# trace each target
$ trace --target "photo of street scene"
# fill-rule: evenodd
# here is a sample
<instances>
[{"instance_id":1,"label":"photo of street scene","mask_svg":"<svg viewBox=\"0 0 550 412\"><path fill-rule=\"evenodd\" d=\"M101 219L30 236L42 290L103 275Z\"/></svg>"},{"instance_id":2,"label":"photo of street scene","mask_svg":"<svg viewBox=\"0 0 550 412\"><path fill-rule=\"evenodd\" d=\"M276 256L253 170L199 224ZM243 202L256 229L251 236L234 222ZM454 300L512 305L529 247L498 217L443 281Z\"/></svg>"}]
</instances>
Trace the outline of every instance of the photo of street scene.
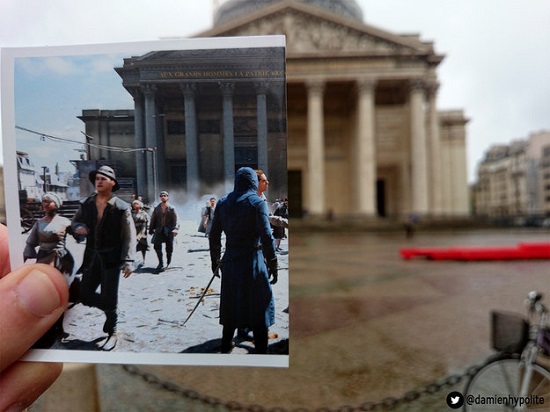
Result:
<instances>
[{"instance_id":1,"label":"photo of street scene","mask_svg":"<svg viewBox=\"0 0 550 412\"><path fill-rule=\"evenodd\" d=\"M13 72L13 79L2 79L9 85L6 100L13 96L12 109L3 112L5 170L6 178L18 181L7 188L7 216L13 265L39 262L58 267L70 286L69 308L64 315L34 347L29 359L88 362L288 366L289 326L289 256L285 42L283 35L234 39L205 39L128 44L12 50L3 61ZM237 356L257 353L265 356Z\"/></svg>"}]
</instances>

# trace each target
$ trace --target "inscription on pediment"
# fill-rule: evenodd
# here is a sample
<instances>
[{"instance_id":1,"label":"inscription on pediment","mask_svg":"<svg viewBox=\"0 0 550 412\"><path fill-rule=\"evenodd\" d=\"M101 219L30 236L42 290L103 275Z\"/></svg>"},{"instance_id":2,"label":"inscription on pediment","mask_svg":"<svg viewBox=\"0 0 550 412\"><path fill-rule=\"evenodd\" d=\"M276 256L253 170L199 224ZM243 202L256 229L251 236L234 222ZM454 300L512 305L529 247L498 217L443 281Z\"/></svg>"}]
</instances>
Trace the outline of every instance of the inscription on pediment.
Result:
<instances>
[{"instance_id":1,"label":"inscription on pediment","mask_svg":"<svg viewBox=\"0 0 550 412\"><path fill-rule=\"evenodd\" d=\"M232 34L247 35L285 34L287 38L287 48L289 52L303 53L312 52L335 51L354 52L361 51L394 52L405 47L346 26L304 14L287 14L279 16L272 16L268 19L263 19L251 22L243 26Z\"/></svg>"}]
</instances>

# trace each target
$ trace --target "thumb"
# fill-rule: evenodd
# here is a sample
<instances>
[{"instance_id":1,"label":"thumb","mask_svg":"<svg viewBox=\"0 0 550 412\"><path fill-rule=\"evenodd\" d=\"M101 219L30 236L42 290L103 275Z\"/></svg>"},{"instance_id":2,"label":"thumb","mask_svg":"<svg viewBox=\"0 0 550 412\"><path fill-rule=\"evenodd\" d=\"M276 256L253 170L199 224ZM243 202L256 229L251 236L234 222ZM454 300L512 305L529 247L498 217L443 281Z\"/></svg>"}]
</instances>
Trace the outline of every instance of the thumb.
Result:
<instances>
[{"instance_id":1,"label":"thumb","mask_svg":"<svg viewBox=\"0 0 550 412\"><path fill-rule=\"evenodd\" d=\"M10 268L9 252L8 245L8 232L7 227L0 223L0 278L7 274Z\"/></svg>"},{"instance_id":2,"label":"thumb","mask_svg":"<svg viewBox=\"0 0 550 412\"><path fill-rule=\"evenodd\" d=\"M22 267L12 272L0 280L0 328L0 372L20 357L50 328L66 309L68 298L68 288L64 276L56 269L46 264L35 264Z\"/></svg>"}]
</instances>

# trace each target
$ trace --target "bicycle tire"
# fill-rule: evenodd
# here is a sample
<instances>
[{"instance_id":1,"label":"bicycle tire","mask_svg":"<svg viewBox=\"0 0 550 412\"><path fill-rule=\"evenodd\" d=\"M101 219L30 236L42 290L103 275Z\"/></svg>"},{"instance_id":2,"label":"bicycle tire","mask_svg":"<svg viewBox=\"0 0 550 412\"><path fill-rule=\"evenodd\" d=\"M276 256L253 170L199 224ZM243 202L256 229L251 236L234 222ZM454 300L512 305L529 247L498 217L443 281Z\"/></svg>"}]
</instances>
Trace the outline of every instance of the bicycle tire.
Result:
<instances>
[{"instance_id":1,"label":"bicycle tire","mask_svg":"<svg viewBox=\"0 0 550 412\"><path fill-rule=\"evenodd\" d=\"M489 361L471 378L466 387L464 410L470 412L489 412L517 410L514 405L497 404L497 398L519 397L523 370L519 355L505 355ZM546 411L550 411L550 372L536 363L533 367L532 385L527 395L530 399L529 404L525 406L525 410ZM535 404L535 398L540 401ZM473 402L468 402L469 398Z\"/></svg>"}]
</instances>

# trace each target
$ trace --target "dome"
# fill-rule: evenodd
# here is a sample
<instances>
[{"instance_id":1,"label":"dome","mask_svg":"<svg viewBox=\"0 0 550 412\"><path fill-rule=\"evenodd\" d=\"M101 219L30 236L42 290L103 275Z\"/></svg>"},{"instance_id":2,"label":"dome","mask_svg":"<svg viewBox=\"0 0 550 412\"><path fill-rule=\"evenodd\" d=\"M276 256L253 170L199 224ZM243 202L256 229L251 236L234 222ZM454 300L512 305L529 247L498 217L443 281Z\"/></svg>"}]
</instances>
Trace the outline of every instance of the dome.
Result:
<instances>
[{"instance_id":1,"label":"dome","mask_svg":"<svg viewBox=\"0 0 550 412\"><path fill-rule=\"evenodd\" d=\"M242 16L249 14L249 13L275 3L282 0L229 0L220 6L216 12L214 18L214 25L222 24ZM355 0L293 0L322 8L335 14L361 22L363 21L363 14L361 9L358 5Z\"/></svg>"}]
</instances>

